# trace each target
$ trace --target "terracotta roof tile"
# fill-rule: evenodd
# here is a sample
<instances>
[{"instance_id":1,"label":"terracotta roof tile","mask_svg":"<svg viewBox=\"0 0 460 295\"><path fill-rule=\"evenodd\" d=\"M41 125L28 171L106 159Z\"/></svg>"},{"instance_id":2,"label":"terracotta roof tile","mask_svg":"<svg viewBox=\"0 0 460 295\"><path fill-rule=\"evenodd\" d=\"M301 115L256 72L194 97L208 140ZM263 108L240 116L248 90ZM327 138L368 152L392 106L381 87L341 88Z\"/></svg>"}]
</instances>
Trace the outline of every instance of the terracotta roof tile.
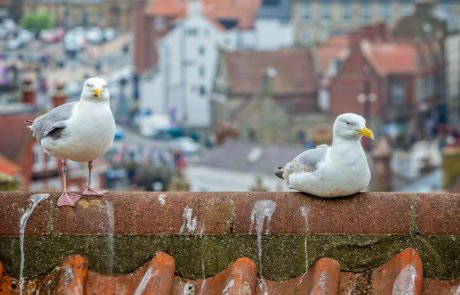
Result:
<instances>
[{"instance_id":1,"label":"terracotta roof tile","mask_svg":"<svg viewBox=\"0 0 460 295\"><path fill-rule=\"evenodd\" d=\"M317 90L317 77L312 60L311 52L308 48L298 47L269 51L258 51L244 50L228 52L224 52L224 59L228 67L230 87L229 91L233 95L254 95L260 91L261 74L269 67L274 68L277 73L272 82L272 90L273 94L303 94L313 92Z\"/></svg>"},{"instance_id":2,"label":"terracotta roof tile","mask_svg":"<svg viewBox=\"0 0 460 295\"><path fill-rule=\"evenodd\" d=\"M416 46L414 43L371 43L364 41L361 46L363 53L376 70L383 75L390 73L399 74L411 73L415 71L417 66L417 60L418 54Z\"/></svg>"},{"instance_id":3,"label":"terracotta roof tile","mask_svg":"<svg viewBox=\"0 0 460 295\"><path fill-rule=\"evenodd\" d=\"M31 131L27 128L27 124L23 122L26 120L34 119L34 114L15 114L13 115L0 115L0 126L2 126L0 129L0 152L8 158L12 160L18 160L19 155L23 150L25 143L32 139L32 135ZM3 127L3 126L7 126L7 128Z\"/></svg>"},{"instance_id":4,"label":"terracotta roof tile","mask_svg":"<svg viewBox=\"0 0 460 295\"><path fill-rule=\"evenodd\" d=\"M237 28L244 29L253 28L260 0L203 0L202 2L204 15L219 28L223 29L222 24L218 21L221 19L233 19L238 20ZM177 18L182 18L186 16L188 10L187 1L183 0L150 0L146 7L146 14L154 16L165 16Z\"/></svg>"},{"instance_id":5,"label":"terracotta roof tile","mask_svg":"<svg viewBox=\"0 0 460 295\"><path fill-rule=\"evenodd\" d=\"M146 13L150 15L157 16L180 17L185 17L187 13L187 1L181 0L151 0L146 6Z\"/></svg>"},{"instance_id":6,"label":"terracotta roof tile","mask_svg":"<svg viewBox=\"0 0 460 295\"><path fill-rule=\"evenodd\" d=\"M148 263L131 273L118 276L109 276L96 273L89 270L88 263L82 255L71 255L66 258L60 267L45 275L26 280L23 284L23 289L29 294L72 294L76 295L97 294L155 294L159 295L182 294L266 294L275 295L298 294L420 294L457 294L460 287L460 280L450 281L443 281L423 278L423 268L421 259L417 251L412 248L408 248L394 255L391 260L372 270L360 273L341 272L340 266L336 260L329 258L322 258L318 260L303 274L289 280L279 282L267 280L257 275L257 265L249 259L244 257L238 259L221 272L204 280L188 280L175 276L175 261L173 257L163 252L158 252L154 258ZM19 281L3 273L3 266L0 262L0 294L9 294L18 289Z\"/></svg>"}]
</instances>

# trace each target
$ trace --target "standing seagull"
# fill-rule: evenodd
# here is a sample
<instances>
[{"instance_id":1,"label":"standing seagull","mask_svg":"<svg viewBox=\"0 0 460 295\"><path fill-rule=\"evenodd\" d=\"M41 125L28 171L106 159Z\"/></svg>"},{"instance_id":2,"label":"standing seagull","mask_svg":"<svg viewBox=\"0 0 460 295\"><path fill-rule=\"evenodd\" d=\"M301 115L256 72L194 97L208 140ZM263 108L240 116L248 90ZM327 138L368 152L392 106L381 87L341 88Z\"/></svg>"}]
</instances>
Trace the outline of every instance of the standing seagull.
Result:
<instances>
[{"instance_id":1,"label":"standing seagull","mask_svg":"<svg viewBox=\"0 0 460 295\"><path fill-rule=\"evenodd\" d=\"M347 113L337 117L333 126L333 138L331 146L321 145L314 149L306 150L297 156L283 167L279 167L275 174L279 177L285 180L286 184L291 188L320 197L335 197L348 196L356 193L366 188L370 182L371 176L365 153L364 152L360 140L362 136L372 139L374 139L373 132L365 126L365 119L357 114Z\"/></svg>"},{"instance_id":2,"label":"standing seagull","mask_svg":"<svg viewBox=\"0 0 460 295\"><path fill-rule=\"evenodd\" d=\"M107 86L107 82L101 78L95 77L86 80L81 94L80 101L61 105L38 117L33 122L27 121L33 125L28 126L32 131L34 136L43 148L45 152L58 158L62 161L62 169L64 190L57 203L58 206L73 206L81 197L80 195L67 191L66 176L67 169L66 160L70 160L78 162L88 162L88 183L83 195L103 195L109 191L91 188L91 175L93 164L93 160L104 154L109 148L113 142L115 131L115 122L110 107L110 96Z\"/></svg>"}]
</instances>

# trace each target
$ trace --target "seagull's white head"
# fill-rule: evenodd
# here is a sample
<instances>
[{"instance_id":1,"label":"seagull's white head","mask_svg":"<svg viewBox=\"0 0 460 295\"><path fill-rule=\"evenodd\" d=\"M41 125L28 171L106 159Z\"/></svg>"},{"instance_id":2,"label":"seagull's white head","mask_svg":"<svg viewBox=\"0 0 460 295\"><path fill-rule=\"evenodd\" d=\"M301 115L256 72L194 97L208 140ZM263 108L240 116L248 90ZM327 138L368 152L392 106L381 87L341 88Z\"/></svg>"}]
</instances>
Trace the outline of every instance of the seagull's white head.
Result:
<instances>
[{"instance_id":1,"label":"seagull's white head","mask_svg":"<svg viewBox=\"0 0 460 295\"><path fill-rule=\"evenodd\" d=\"M366 122L363 117L356 114L350 113L344 113L346 114L339 115L336 119L334 123L333 130L333 137L336 137L349 140L359 140L363 136L368 137L366 138L374 139L374 135L372 131L366 127Z\"/></svg>"},{"instance_id":2,"label":"seagull's white head","mask_svg":"<svg viewBox=\"0 0 460 295\"><path fill-rule=\"evenodd\" d=\"M94 77L86 80L84 84L81 96L81 100L94 101L109 101L110 97L110 95L107 86L107 82L103 79L98 77Z\"/></svg>"}]
</instances>

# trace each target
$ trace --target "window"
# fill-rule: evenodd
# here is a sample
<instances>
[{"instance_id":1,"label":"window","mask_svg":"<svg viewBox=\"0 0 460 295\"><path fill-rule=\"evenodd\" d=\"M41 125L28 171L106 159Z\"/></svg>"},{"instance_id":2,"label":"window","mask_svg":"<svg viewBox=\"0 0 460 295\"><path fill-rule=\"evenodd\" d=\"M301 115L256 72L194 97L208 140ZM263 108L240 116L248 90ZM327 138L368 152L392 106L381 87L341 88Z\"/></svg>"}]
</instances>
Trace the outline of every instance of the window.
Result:
<instances>
[{"instance_id":1,"label":"window","mask_svg":"<svg viewBox=\"0 0 460 295\"><path fill-rule=\"evenodd\" d=\"M280 0L263 0L262 3L263 6L276 6L280 4Z\"/></svg>"},{"instance_id":2,"label":"window","mask_svg":"<svg viewBox=\"0 0 460 295\"><path fill-rule=\"evenodd\" d=\"M190 36L196 36L198 34L198 30L195 28L188 28L187 30L187 34Z\"/></svg>"},{"instance_id":3,"label":"window","mask_svg":"<svg viewBox=\"0 0 460 295\"><path fill-rule=\"evenodd\" d=\"M158 17L156 17L154 22L154 26L157 31L160 31L164 29L166 24L165 18L160 16Z\"/></svg>"},{"instance_id":4,"label":"window","mask_svg":"<svg viewBox=\"0 0 460 295\"><path fill-rule=\"evenodd\" d=\"M400 106L404 104L405 98L404 91L405 93L404 84L404 83L400 81L396 82L393 82L390 87L390 96L391 104L396 106Z\"/></svg>"},{"instance_id":5,"label":"window","mask_svg":"<svg viewBox=\"0 0 460 295\"><path fill-rule=\"evenodd\" d=\"M371 15L371 8L369 3L361 3L361 10L360 15L361 13L361 19L365 20L369 20Z\"/></svg>"},{"instance_id":6,"label":"window","mask_svg":"<svg viewBox=\"0 0 460 295\"><path fill-rule=\"evenodd\" d=\"M205 96L206 94L206 89L204 85L200 85L199 89L199 93L201 96Z\"/></svg>"},{"instance_id":7,"label":"window","mask_svg":"<svg viewBox=\"0 0 460 295\"><path fill-rule=\"evenodd\" d=\"M311 18L311 12L312 6L311 8L311 3L305 3L303 7L303 18L307 20Z\"/></svg>"},{"instance_id":8,"label":"window","mask_svg":"<svg viewBox=\"0 0 460 295\"><path fill-rule=\"evenodd\" d=\"M308 32L307 31L303 31L305 32L302 32L302 40L304 43L308 43L310 41L310 37Z\"/></svg>"},{"instance_id":9,"label":"window","mask_svg":"<svg viewBox=\"0 0 460 295\"><path fill-rule=\"evenodd\" d=\"M34 144L32 152L33 152L33 171L40 171L45 167L43 167L45 159L44 158L44 154L41 148L38 144Z\"/></svg>"},{"instance_id":10,"label":"window","mask_svg":"<svg viewBox=\"0 0 460 295\"><path fill-rule=\"evenodd\" d=\"M321 15L322 19L326 20L330 19L331 15L331 10L330 3L325 1L322 3L321 10Z\"/></svg>"},{"instance_id":11,"label":"window","mask_svg":"<svg viewBox=\"0 0 460 295\"><path fill-rule=\"evenodd\" d=\"M205 47L203 46L199 46L198 51L198 52L200 56L204 56L205 52Z\"/></svg>"},{"instance_id":12,"label":"window","mask_svg":"<svg viewBox=\"0 0 460 295\"><path fill-rule=\"evenodd\" d=\"M404 3L406 4L402 4L401 10L401 14L402 16L406 16L411 14L413 9L412 4L408 3Z\"/></svg>"},{"instance_id":13,"label":"window","mask_svg":"<svg viewBox=\"0 0 460 295\"><path fill-rule=\"evenodd\" d=\"M206 70L205 66L201 65L198 70L199 72L199 76L203 78L204 76L205 78L205 71L206 73L205 69Z\"/></svg>"},{"instance_id":14,"label":"window","mask_svg":"<svg viewBox=\"0 0 460 295\"><path fill-rule=\"evenodd\" d=\"M386 20L390 19L391 15L391 4L389 3L382 3L381 6L381 14L382 18Z\"/></svg>"},{"instance_id":15,"label":"window","mask_svg":"<svg viewBox=\"0 0 460 295\"><path fill-rule=\"evenodd\" d=\"M53 157L47 154L45 154L46 163L47 167L47 169L53 169L57 167L57 162L56 158Z\"/></svg>"},{"instance_id":16,"label":"window","mask_svg":"<svg viewBox=\"0 0 460 295\"><path fill-rule=\"evenodd\" d=\"M351 17L351 4L348 2L346 2L342 4L342 19L345 20L349 20Z\"/></svg>"}]
</instances>

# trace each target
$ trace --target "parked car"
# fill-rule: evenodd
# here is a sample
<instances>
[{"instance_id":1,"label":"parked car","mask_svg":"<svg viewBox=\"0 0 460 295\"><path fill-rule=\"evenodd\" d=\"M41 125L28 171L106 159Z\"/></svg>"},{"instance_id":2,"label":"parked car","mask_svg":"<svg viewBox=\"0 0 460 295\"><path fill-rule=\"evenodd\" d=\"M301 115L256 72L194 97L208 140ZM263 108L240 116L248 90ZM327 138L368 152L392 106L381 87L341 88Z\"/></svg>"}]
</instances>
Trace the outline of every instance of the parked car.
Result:
<instances>
[{"instance_id":1,"label":"parked car","mask_svg":"<svg viewBox=\"0 0 460 295\"><path fill-rule=\"evenodd\" d=\"M6 46L8 50L17 50L23 48L25 44L20 39L16 38L13 38L8 40Z\"/></svg>"},{"instance_id":2,"label":"parked car","mask_svg":"<svg viewBox=\"0 0 460 295\"><path fill-rule=\"evenodd\" d=\"M65 36L63 41L64 47L67 52L75 51L79 51L83 50L86 44L84 34L79 30L70 30Z\"/></svg>"},{"instance_id":3,"label":"parked car","mask_svg":"<svg viewBox=\"0 0 460 295\"><path fill-rule=\"evenodd\" d=\"M19 31L18 31L16 39L21 40L19 41L23 43L23 45L27 44L31 42L35 39L34 36L34 34L28 30L22 29Z\"/></svg>"},{"instance_id":4,"label":"parked car","mask_svg":"<svg viewBox=\"0 0 460 295\"><path fill-rule=\"evenodd\" d=\"M170 148L180 150L183 154L187 155L191 155L195 154L199 152L201 148L199 143L195 142L192 138L188 137L180 137L170 141Z\"/></svg>"},{"instance_id":5,"label":"parked car","mask_svg":"<svg viewBox=\"0 0 460 295\"><path fill-rule=\"evenodd\" d=\"M100 44L104 42L104 33L102 29L97 27L93 27L87 31L85 36L87 41L92 44Z\"/></svg>"},{"instance_id":6,"label":"parked car","mask_svg":"<svg viewBox=\"0 0 460 295\"><path fill-rule=\"evenodd\" d=\"M51 30L45 30L40 33L40 38L43 42L48 43L52 43L57 42L63 39L65 34L65 33L64 29L59 27Z\"/></svg>"},{"instance_id":7,"label":"parked car","mask_svg":"<svg viewBox=\"0 0 460 295\"><path fill-rule=\"evenodd\" d=\"M103 30L104 40L105 41L109 41L114 39L116 34L116 33L115 29L111 28L106 28Z\"/></svg>"}]
</instances>

